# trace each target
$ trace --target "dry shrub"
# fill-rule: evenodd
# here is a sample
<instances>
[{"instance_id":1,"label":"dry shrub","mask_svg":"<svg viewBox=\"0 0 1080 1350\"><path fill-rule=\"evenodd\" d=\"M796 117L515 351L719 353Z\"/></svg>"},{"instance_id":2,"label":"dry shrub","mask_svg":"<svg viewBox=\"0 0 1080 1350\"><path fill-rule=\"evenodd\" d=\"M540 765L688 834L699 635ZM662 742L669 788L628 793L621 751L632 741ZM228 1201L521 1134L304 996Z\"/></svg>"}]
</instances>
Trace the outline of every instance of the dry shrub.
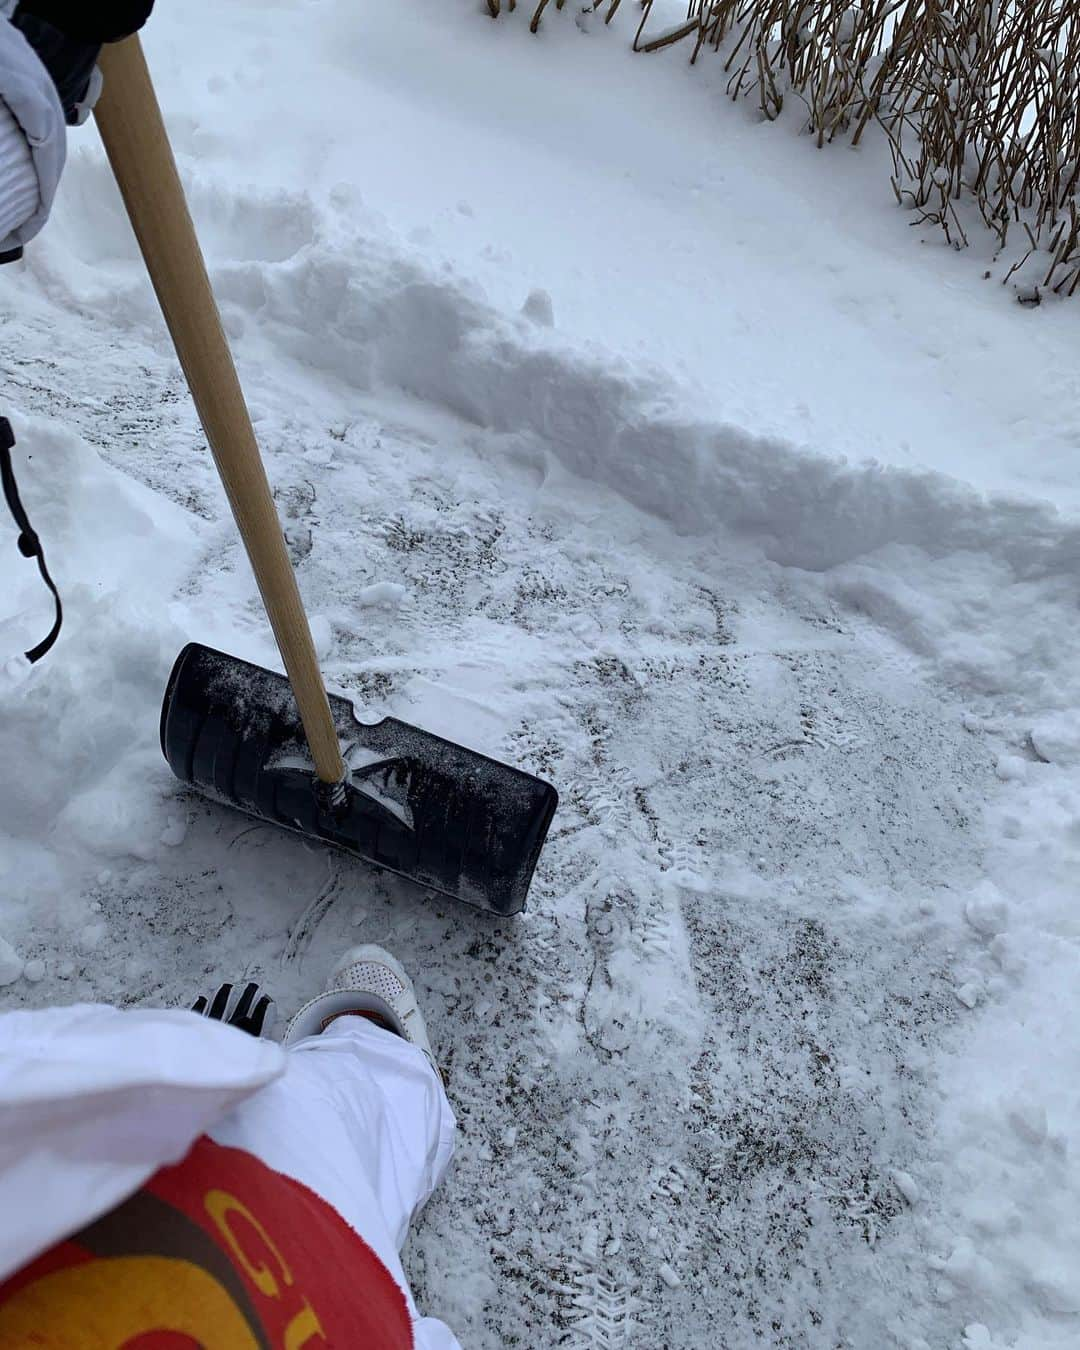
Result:
<instances>
[{"instance_id":1,"label":"dry shrub","mask_svg":"<svg viewBox=\"0 0 1080 1350\"><path fill-rule=\"evenodd\" d=\"M844 132L857 144L871 118L883 127L894 157L893 189L899 201L918 211L918 220L936 223L956 247L967 243L959 205L973 201L1004 251L1015 228L1021 232L1026 249L1008 275L1041 252L1045 264L1035 281L1061 294L1075 294L1080 278L1080 0L812 0L690 0L687 24L646 40L644 34L653 0L643 0L643 17L634 46L646 52L685 38L693 42L692 61L707 46L723 56L732 98L755 93L765 117L778 117L789 92L806 103L809 127L819 146Z\"/></svg>"},{"instance_id":2,"label":"dry shrub","mask_svg":"<svg viewBox=\"0 0 1080 1350\"><path fill-rule=\"evenodd\" d=\"M842 0L692 0L687 24L643 41L653 1L645 0L635 50L652 51L680 39L693 37L692 62L705 46L723 53L729 77L728 89L733 98L756 92L763 114L772 120L780 114L787 91L798 95L807 106L810 127L820 145L846 128L866 103L864 88L867 77L880 63L879 35L897 9L897 0L853 6Z\"/></svg>"},{"instance_id":3,"label":"dry shrub","mask_svg":"<svg viewBox=\"0 0 1080 1350\"><path fill-rule=\"evenodd\" d=\"M545 10L548 6L550 0L537 0L530 22L530 31L536 33ZM501 11L501 0L486 0L488 11L493 18L497 18ZM606 21L610 23L622 0L606 0L608 9ZM591 0L584 8L595 10L601 8L605 0ZM507 12L513 12L517 9L516 0L507 0ZM555 0L556 11L564 10L565 0Z\"/></svg>"},{"instance_id":4,"label":"dry shrub","mask_svg":"<svg viewBox=\"0 0 1080 1350\"><path fill-rule=\"evenodd\" d=\"M639 0L641 19L633 47L649 53L682 41L691 44L691 62L706 48L723 59L731 97L755 96L765 117L776 119L790 95L805 104L808 128L820 146L842 134L857 144L871 120L881 126L892 150L896 199L917 212L917 221L934 223L957 248L968 242L963 220L975 219L972 202L1004 251L1018 234L1023 248L1008 276L1027 264L1027 296L1037 300L1040 286L1071 296L1080 289L1080 0L770 0L689 0L686 21L655 33L649 30L654 0ZM587 9L605 9L610 23L622 0L585 0ZM534 7L531 26L535 32L549 0L528 0ZM499 13L501 0L486 0L493 17Z\"/></svg>"},{"instance_id":5,"label":"dry shrub","mask_svg":"<svg viewBox=\"0 0 1080 1350\"><path fill-rule=\"evenodd\" d=\"M919 211L921 218L939 224L954 243L966 242L955 204L972 199L1003 250L1015 228L1028 246L1013 271L1038 251L1047 255L1040 283L1059 293L1074 295L1080 282L1080 100L1077 95L1080 66L1080 6L1073 0L948 4L908 3L889 45L879 77L880 118L889 137L895 164L893 185L899 199Z\"/></svg>"}]
</instances>

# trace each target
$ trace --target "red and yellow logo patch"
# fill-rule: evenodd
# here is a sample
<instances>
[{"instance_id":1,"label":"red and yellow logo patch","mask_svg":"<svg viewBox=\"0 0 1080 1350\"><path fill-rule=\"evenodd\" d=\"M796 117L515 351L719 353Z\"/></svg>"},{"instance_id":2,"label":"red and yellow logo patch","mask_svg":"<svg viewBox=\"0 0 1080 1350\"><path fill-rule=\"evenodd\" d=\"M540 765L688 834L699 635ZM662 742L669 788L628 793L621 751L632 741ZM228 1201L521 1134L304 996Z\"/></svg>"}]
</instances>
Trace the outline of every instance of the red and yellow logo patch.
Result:
<instances>
[{"instance_id":1,"label":"red and yellow logo patch","mask_svg":"<svg viewBox=\"0 0 1080 1350\"><path fill-rule=\"evenodd\" d=\"M245 1153L201 1139L178 1166L161 1170L143 1189L111 1213L37 1259L0 1288L0 1350L327 1350L412 1350L411 1321L402 1291L368 1245L321 1198Z\"/></svg>"}]
</instances>

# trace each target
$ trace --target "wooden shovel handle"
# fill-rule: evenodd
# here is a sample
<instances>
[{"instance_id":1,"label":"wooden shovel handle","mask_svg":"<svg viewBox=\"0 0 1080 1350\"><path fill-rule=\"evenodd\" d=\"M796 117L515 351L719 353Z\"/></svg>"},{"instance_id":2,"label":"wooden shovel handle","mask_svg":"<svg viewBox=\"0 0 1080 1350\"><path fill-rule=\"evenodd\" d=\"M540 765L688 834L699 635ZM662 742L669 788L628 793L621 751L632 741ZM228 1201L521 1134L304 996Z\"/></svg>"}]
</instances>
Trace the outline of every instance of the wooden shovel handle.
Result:
<instances>
[{"instance_id":1,"label":"wooden shovel handle","mask_svg":"<svg viewBox=\"0 0 1080 1350\"><path fill-rule=\"evenodd\" d=\"M99 130L241 535L290 680L319 779L340 784L346 774L309 627L265 471L138 37L104 47L100 60L105 85L95 113Z\"/></svg>"}]
</instances>

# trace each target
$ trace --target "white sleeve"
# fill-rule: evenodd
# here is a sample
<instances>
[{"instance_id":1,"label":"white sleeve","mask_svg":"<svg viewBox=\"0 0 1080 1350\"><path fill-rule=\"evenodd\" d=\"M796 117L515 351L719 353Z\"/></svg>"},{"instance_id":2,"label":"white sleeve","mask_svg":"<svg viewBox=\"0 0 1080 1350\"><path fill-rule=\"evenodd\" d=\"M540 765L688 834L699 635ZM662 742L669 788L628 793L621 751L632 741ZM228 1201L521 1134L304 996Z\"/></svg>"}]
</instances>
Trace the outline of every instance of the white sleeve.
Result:
<instances>
[{"instance_id":1,"label":"white sleeve","mask_svg":"<svg viewBox=\"0 0 1080 1350\"><path fill-rule=\"evenodd\" d=\"M283 1073L287 1057L279 1045L186 1011L145 1009L122 1011L98 1004L0 1013L0 1281L43 1251L104 1214L135 1192L160 1166L180 1160L197 1137L246 1098Z\"/></svg>"},{"instance_id":2,"label":"white sleeve","mask_svg":"<svg viewBox=\"0 0 1080 1350\"><path fill-rule=\"evenodd\" d=\"M51 77L21 33L0 16L0 254L22 246L37 234L47 220L65 160L66 150L66 129L63 111Z\"/></svg>"},{"instance_id":3,"label":"white sleeve","mask_svg":"<svg viewBox=\"0 0 1080 1350\"><path fill-rule=\"evenodd\" d=\"M6 104L0 100L0 254L17 246L16 232L30 220L38 209L40 198L37 174L25 134Z\"/></svg>"}]
</instances>

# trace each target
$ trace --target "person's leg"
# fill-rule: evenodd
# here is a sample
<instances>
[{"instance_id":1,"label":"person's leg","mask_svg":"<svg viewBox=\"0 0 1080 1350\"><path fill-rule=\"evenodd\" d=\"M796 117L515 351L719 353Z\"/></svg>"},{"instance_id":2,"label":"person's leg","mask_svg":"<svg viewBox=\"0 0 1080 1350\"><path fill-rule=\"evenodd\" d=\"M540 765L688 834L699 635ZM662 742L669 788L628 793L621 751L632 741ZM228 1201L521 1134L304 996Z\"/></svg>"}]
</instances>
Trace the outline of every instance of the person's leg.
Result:
<instances>
[{"instance_id":1,"label":"person's leg","mask_svg":"<svg viewBox=\"0 0 1080 1350\"><path fill-rule=\"evenodd\" d=\"M322 1035L308 1037L291 1047L285 1076L242 1105L212 1134L219 1142L249 1150L274 1169L292 1176L320 1194L355 1227L353 1195L367 1213L367 1188L377 1197L380 1214L397 1250L403 1245L411 1218L423 1206L445 1174L453 1152L455 1119L438 1076L420 1050L361 1017L338 1016Z\"/></svg>"},{"instance_id":2,"label":"person's leg","mask_svg":"<svg viewBox=\"0 0 1080 1350\"><path fill-rule=\"evenodd\" d=\"M291 1045L285 1076L245 1102L210 1133L218 1142L247 1150L274 1169L300 1181L325 1199L371 1244L398 1279L405 1283L398 1256L413 1215L422 1207L444 1175L452 1157L455 1121L439 1074L420 1046L362 1017L339 1014L348 1003L349 979L356 983L357 966L346 958L333 978L321 1009L314 1000L304 1026L321 1026L320 1011L335 1016L320 1034L305 1036ZM421 1017L418 1027L420 1044L427 1045Z\"/></svg>"}]
</instances>

